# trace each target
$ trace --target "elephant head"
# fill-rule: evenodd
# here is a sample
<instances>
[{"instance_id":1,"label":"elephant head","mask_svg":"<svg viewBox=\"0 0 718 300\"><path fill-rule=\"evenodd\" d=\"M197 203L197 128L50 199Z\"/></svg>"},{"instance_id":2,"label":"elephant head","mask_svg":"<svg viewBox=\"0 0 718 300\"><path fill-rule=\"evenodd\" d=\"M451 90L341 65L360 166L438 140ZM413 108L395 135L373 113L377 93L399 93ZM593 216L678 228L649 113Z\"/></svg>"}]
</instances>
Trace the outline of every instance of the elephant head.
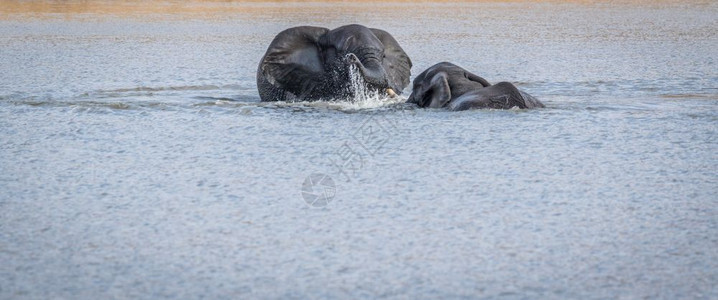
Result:
<instances>
[{"instance_id":1,"label":"elephant head","mask_svg":"<svg viewBox=\"0 0 718 300\"><path fill-rule=\"evenodd\" d=\"M325 28L304 26L287 29L278 34L268 48L259 65L257 73L257 85L262 101L286 101L301 100L305 101L351 97L355 91L352 80L352 74L359 78L364 88L388 94L400 93L409 84L411 61L395 39L388 33L382 30L370 28L359 25L349 25L330 30Z\"/></svg>"},{"instance_id":2,"label":"elephant head","mask_svg":"<svg viewBox=\"0 0 718 300\"><path fill-rule=\"evenodd\" d=\"M438 108L446 107L452 110L463 110L477 108L507 109L515 107L524 108L545 107L537 99L524 92L519 90L512 84L508 82L502 82L492 85L484 79L452 63L442 62L431 67L423 72L414 79L412 93L407 100L408 103L414 103L421 107Z\"/></svg>"}]
</instances>

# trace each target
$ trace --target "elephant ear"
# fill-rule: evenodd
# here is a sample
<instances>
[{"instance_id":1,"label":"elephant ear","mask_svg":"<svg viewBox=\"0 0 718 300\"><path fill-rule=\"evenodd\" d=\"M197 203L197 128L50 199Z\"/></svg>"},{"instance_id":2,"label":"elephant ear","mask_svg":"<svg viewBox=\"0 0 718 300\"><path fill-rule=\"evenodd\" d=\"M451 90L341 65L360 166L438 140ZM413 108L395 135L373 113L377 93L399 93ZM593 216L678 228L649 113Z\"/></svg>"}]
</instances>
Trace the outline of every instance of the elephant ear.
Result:
<instances>
[{"instance_id":1,"label":"elephant ear","mask_svg":"<svg viewBox=\"0 0 718 300\"><path fill-rule=\"evenodd\" d=\"M260 64L260 71L269 83L276 87L290 92L301 98L307 93L311 93L321 85L324 69L321 52L318 42L319 38L328 32L326 28L306 26L301 26L284 30L275 37L268 48Z\"/></svg>"},{"instance_id":2,"label":"elephant ear","mask_svg":"<svg viewBox=\"0 0 718 300\"><path fill-rule=\"evenodd\" d=\"M383 66L387 72L388 82L390 87L400 94L409 83L409 80L411 75L410 70L412 66L411 60L398 43L388 32L378 29L371 28L371 30L377 38L381 41L384 46L384 51Z\"/></svg>"},{"instance_id":3,"label":"elephant ear","mask_svg":"<svg viewBox=\"0 0 718 300\"><path fill-rule=\"evenodd\" d=\"M430 83L432 91L425 96L430 96L429 102L427 106L431 108L439 108L443 107L452 100L451 90L448 81L448 75L444 72L440 72L433 76Z\"/></svg>"}]
</instances>

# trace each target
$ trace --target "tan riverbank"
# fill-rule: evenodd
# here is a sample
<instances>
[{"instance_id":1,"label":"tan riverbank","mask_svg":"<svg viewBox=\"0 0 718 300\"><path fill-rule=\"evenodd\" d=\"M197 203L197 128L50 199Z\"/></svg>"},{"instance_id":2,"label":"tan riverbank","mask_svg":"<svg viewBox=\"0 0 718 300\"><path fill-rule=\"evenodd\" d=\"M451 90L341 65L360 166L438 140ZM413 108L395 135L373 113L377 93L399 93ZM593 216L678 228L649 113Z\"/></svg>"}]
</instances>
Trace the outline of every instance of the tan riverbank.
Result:
<instances>
[{"instance_id":1,"label":"tan riverbank","mask_svg":"<svg viewBox=\"0 0 718 300\"><path fill-rule=\"evenodd\" d=\"M331 6L338 4L370 10L395 6L413 5L417 2L436 4L461 2L469 4L482 3L501 3L505 2L533 4L546 2L555 3L559 2L576 3L591 5L631 5L652 6L681 5L687 3L710 5L711 1L702 0L686 1L664 0L653 1L645 0L602 1L580 0L491 0L469 1L418 1L400 0L384 1L374 0L352 1L256 1L252 0L244 1L197 0L183 1L83 1L79 0L69 1L1 1L0 10L0 18L6 19L21 16L67 16L87 14L105 14L121 16L156 14L185 15L189 17L196 17L211 16L219 14L246 13L270 11L283 12L293 12L299 10L312 10L318 7Z\"/></svg>"}]
</instances>

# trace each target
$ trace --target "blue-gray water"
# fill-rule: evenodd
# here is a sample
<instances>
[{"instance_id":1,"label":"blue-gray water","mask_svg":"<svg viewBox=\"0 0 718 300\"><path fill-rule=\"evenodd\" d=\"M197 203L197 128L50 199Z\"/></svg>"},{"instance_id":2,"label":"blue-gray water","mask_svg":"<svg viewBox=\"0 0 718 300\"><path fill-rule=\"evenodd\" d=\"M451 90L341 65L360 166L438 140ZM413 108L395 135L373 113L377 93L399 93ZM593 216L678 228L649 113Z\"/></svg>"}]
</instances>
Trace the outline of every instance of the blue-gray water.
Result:
<instances>
[{"instance_id":1,"label":"blue-gray water","mask_svg":"<svg viewBox=\"0 0 718 300\"><path fill-rule=\"evenodd\" d=\"M712 1L637 3L493 2L461 4L294 3L290 4L193 2L193 10L166 14L155 10L128 13L63 10L63 4L41 13L6 9L0 16L0 299L197 298L429 298L718 298L718 46L718 4ZM381 28L391 32L414 61L413 76L439 61L452 61L493 82L510 81L543 101L548 108L530 111L480 111L450 112L371 100L354 103L260 103L255 87L255 67L274 35L287 27L309 24L333 28L350 22ZM326 207L309 207L302 196L303 183L312 172L330 175L337 188Z\"/></svg>"}]
</instances>

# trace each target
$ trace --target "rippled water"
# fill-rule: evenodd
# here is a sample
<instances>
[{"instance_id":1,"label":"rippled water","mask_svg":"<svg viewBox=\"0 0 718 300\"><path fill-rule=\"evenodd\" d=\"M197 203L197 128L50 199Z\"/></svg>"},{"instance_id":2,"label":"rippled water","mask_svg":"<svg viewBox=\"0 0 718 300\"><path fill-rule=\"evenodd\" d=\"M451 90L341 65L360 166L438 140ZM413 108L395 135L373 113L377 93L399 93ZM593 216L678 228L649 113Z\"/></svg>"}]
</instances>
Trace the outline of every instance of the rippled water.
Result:
<instances>
[{"instance_id":1,"label":"rippled water","mask_svg":"<svg viewBox=\"0 0 718 300\"><path fill-rule=\"evenodd\" d=\"M132 5L103 2L30 2L8 2L0 11L0 298L477 298L718 298L718 143L716 139L718 92L718 5L712 1L593 3L589 2L371 3L154 2ZM440 61L452 61L493 82L510 81L543 101L548 108L529 111L479 111L451 112L416 108L397 99L306 103L259 103L254 80L256 65L274 35L287 27L308 24L333 28L351 22L389 30L414 60L413 75ZM328 206L308 206L301 188L312 173L327 174L335 185L324 193Z\"/></svg>"}]
</instances>

